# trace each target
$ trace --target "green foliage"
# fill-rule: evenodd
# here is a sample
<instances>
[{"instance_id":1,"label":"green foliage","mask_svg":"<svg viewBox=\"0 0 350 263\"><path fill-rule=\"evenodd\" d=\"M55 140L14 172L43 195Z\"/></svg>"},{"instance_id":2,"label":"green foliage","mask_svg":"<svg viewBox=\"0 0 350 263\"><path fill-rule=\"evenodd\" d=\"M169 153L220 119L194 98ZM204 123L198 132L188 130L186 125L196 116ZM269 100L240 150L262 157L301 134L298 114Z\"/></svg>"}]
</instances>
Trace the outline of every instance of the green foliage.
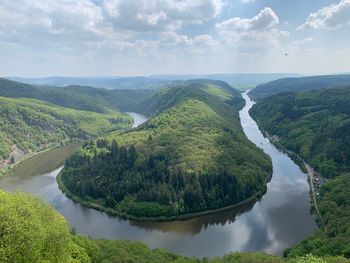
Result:
<instances>
[{"instance_id":1,"label":"green foliage","mask_svg":"<svg viewBox=\"0 0 350 263\"><path fill-rule=\"evenodd\" d=\"M237 111L242 105L240 94L227 88L194 82L186 86L179 86L162 90L146 103L148 111L159 113L138 129L122 133L115 133L108 136L108 141L100 140L85 146L84 149L67 160L66 165L60 176L62 183L71 193L88 201L115 210L119 215L140 218L158 217L167 218L178 215L217 208L238 203L254 195L260 195L265 191L266 181L271 171L270 159L246 138L241 127Z\"/></svg>"},{"instance_id":2,"label":"green foliage","mask_svg":"<svg viewBox=\"0 0 350 263\"><path fill-rule=\"evenodd\" d=\"M74 262L69 251L74 251L77 257L85 260L75 262L89 262L87 255L83 249L76 248L74 241L71 238L68 225L64 218L50 207L37 198L28 194L20 193L10 194L0 191L0 262L8 263L21 262Z\"/></svg>"},{"instance_id":3,"label":"green foliage","mask_svg":"<svg viewBox=\"0 0 350 263\"><path fill-rule=\"evenodd\" d=\"M98 89L90 87L75 86L63 87L65 88L35 86L0 78L0 96L14 98L30 98L45 101L60 106L75 109L103 113L114 113L118 109L125 111L134 111L133 107L138 104L141 100L153 93L149 90L118 90Z\"/></svg>"},{"instance_id":4,"label":"green foliage","mask_svg":"<svg viewBox=\"0 0 350 263\"><path fill-rule=\"evenodd\" d=\"M270 96L280 93L285 92L297 92L308 91L327 88L334 88L348 86L350 85L350 74L345 74L343 75L332 75L304 77L294 78L285 78L259 85L256 88L249 92L249 94L255 101L259 101Z\"/></svg>"},{"instance_id":5,"label":"green foliage","mask_svg":"<svg viewBox=\"0 0 350 263\"><path fill-rule=\"evenodd\" d=\"M77 139L86 139L112 131L119 129L128 127L131 122L131 118L119 113L105 114L69 109L57 106L39 101L27 99L13 99L0 97L0 161L10 157L11 149L12 145L15 145L25 153L35 152L55 146L61 145Z\"/></svg>"},{"instance_id":6,"label":"green foliage","mask_svg":"<svg viewBox=\"0 0 350 263\"><path fill-rule=\"evenodd\" d=\"M273 96L255 105L251 111L252 116L257 119L261 126L271 134L276 135L280 137L280 143L287 149L297 153L323 175L327 177L334 177L335 175L350 171L350 87L327 89L302 93L286 93Z\"/></svg>"},{"instance_id":7,"label":"green foliage","mask_svg":"<svg viewBox=\"0 0 350 263\"><path fill-rule=\"evenodd\" d=\"M161 263L165 262L180 263L195 263L200 261L196 259L178 256L161 249L152 250L143 244L138 242L122 241L95 240L99 251L97 257L96 263L119 262L130 262Z\"/></svg>"}]
</instances>

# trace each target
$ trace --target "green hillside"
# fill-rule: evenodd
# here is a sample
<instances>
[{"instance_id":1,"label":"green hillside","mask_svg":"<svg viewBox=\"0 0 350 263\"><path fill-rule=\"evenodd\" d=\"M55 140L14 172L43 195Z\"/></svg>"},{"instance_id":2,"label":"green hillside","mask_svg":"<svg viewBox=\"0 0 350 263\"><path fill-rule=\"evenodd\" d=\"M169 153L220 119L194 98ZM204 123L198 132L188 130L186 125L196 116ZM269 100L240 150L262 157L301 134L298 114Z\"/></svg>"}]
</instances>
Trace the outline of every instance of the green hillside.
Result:
<instances>
[{"instance_id":1,"label":"green hillside","mask_svg":"<svg viewBox=\"0 0 350 263\"><path fill-rule=\"evenodd\" d=\"M259 85L254 89L249 92L249 95L253 100L258 101L270 96L283 92L296 92L305 91L303 92L314 90L328 88L333 88L346 86L350 86L350 74L345 75L333 75L317 76L294 78L285 78Z\"/></svg>"},{"instance_id":2,"label":"green hillside","mask_svg":"<svg viewBox=\"0 0 350 263\"><path fill-rule=\"evenodd\" d=\"M333 177L338 174L350 170L350 87L327 89L302 93L290 93L280 94L266 99L255 105L251 111L252 116L259 121L259 124L271 134L276 135L280 137L280 143L288 149L299 154L326 177Z\"/></svg>"},{"instance_id":3,"label":"green hillside","mask_svg":"<svg viewBox=\"0 0 350 263\"><path fill-rule=\"evenodd\" d=\"M285 253L291 256L312 253L319 255L344 255L350 258L350 191L350 114L350 87L325 89L301 93L283 93L265 99L254 106L251 111L252 116L258 121L262 128L272 135L277 135L282 146L291 151L296 153L311 164L313 168L324 176L330 178L335 178L321 187L317 201L321 215L325 223L326 231L320 231L300 244L294 249Z\"/></svg>"},{"instance_id":4,"label":"green hillside","mask_svg":"<svg viewBox=\"0 0 350 263\"><path fill-rule=\"evenodd\" d=\"M87 139L116 130L128 127L132 122L131 118L117 112L109 114L102 114L93 112L81 111L65 108L37 100L27 99L16 99L0 97L0 169L22 157L26 154L37 152L44 149L65 144L78 139Z\"/></svg>"},{"instance_id":5,"label":"green hillside","mask_svg":"<svg viewBox=\"0 0 350 263\"><path fill-rule=\"evenodd\" d=\"M0 78L0 96L14 98L28 98L42 100L60 106L74 109L90 111L102 113L111 113L117 110L126 111L132 111L134 106L146 97L154 93L150 90L116 90L100 89L89 87L75 86L61 87L63 88L53 87L35 86Z\"/></svg>"},{"instance_id":6,"label":"green hillside","mask_svg":"<svg viewBox=\"0 0 350 263\"><path fill-rule=\"evenodd\" d=\"M134 111L138 111L137 105L143 101L146 98L152 95L155 92L151 90L136 89L138 90L129 90L125 89L117 90L111 90L99 88L86 87L82 86L70 86L62 89L72 94L76 94L78 96L82 95L88 97L92 98L96 100L106 106L111 108L126 112Z\"/></svg>"},{"instance_id":7,"label":"green hillside","mask_svg":"<svg viewBox=\"0 0 350 263\"><path fill-rule=\"evenodd\" d=\"M108 136L107 140L101 139L87 145L79 152L66 161L66 165L60 176L63 184L70 192L89 203L105 207L111 212L127 217L142 219L156 218L161 219L171 219L175 216L236 204L255 195L260 195L266 190L266 183L271 173L271 164L268 156L247 139L240 125L238 110L245 104L238 91L196 81L195 83L186 83L162 90L144 103L147 107L145 111L156 115L138 129L123 133L115 133Z\"/></svg>"},{"instance_id":8,"label":"green hillside","mask_svg":"<svg viewBox=\"0 0 350 263\"><path fill-rule=\"evenodd\" d=\"M290 259L286 259L261 253L257 254L241 253L233 253L220 258L216 258L211 260L191 258L174 255L164 250L158 249L152 250L139 242L119 241L95 240L72 233L68 224L64 218L40 199L31 195L22 193L18 193L10 194L0 190L0 227L1 231L0 246L0 262L7 263L35 262L42 263L106 263L121 262L138 263L142 262L149 263L199 263L203 262L220 263L282 263L286 262L309 263L343 263L350 262L345 259L340 257L323 259L310 256Z\"/></svg>"},{"instance_id":9,"label":"green hillside","mask_svg":"<svg viewBox=\"0 0 350 263\"><path fill-rule=\"evenodd\" d=\"M230 86L226 83L221 81L209 80L206 79L202 80L174 81L172 85L164 88L158 92L147 97L141 101L136 105L135 110L149 115L153 115L161 112L175 105L185 99L191 98L207 102L216 103L216 107L220 108L223 101L229 102L231 106L235 108L236 111L244 107L245 103L241 96L240 92ZM214 101L213 97L218 97Z\"/></svg>"}]
</instances>

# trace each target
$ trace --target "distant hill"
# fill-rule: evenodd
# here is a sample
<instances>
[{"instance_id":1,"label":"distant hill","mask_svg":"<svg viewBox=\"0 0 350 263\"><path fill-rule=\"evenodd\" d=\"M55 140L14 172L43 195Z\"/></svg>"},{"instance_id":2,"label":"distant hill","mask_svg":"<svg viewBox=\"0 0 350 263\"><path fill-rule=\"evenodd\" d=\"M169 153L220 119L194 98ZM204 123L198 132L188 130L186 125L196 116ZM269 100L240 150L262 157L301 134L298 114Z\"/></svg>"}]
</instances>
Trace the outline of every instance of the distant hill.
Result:
<instances>
[{"instance_id":1,"label":"distant hill","mask_svg":"<svg viewBox=\"0 0 350 263\"><path fill-rule=\"evenodd\" d=\"M6 77L12 80L35 85L47 85L59 87L74 86L89 86L97 88L116 89L154 89L158 88L160 84L164 82L164 80L153 78L140 76L138 77L62 77L56 76L58 77L34 78Z\"/></svg>"},{"instance_id":2,"label":"distant hill","mask_svg":"<svg viewBox=\"0 0 350 263\"><path fill-rule=\"evenodd\" d=\"M248 88L252 88L259 84L264 83L282 78L293 77L299 77L300 75L292 73L288 74L282 73L271 74L218 74L176 75L156 75L146 76L124 77L60 77L32 78L8 77L8 79L34 85L47 85L61 87L75 85L84 86L89 86L97 88L116 89L158 89L163 86L169 84L173 81L181 80L208 79L224 81L232 85L236 88L244 89Z\"/></svg>"},{"instance_id":3,"label":"distant hill","mask_svg":"<svg viewBox=\"0 0 350 263\"><path fill-rule=\"evenodd\" d=\"M256 88L249 92L249 94L253 100L257 101L275 94L283 92L287 92L296 91L294 92L303 91L307 91L326 88L331 88L345 86L350 86L350 74L344 74L342 75L331 75L317 76L294 78L287 78L281 79L264 84L258 85Z\"/></svg>"},{"instance_id":4,"label":"distant hill","mask_svg":"<svg viewBox=\"0 0 350 263\"><path fill-rule=\"evenodd\" d=\"M235 88L240 90L253 89L256 85L269 82L275 80L283 78L300 77L301 75L294 73L262 73L258 74L250 73L244 74L207 74L189 75L191 74L185 75L156 75L150 76L157 79L170 80L182 80L201 79L205 79L218 80L223 81L228 83Z\"/></svg>"},{"instance_id":5,"label":"distant hill","mask_svg":"<svg viewBox=\"0 0 350 263\"><path fill-rule=\"evenodd\" d=\"M98 102L103 104L114 109L118 108L117 109L124 112L138 111L137 105L142 101L153 94L154 92L153 90L145 89L129 90L125 89L117 90L112 90L99 88L95 88L82 86L70 86L62 89L78 95L83 95L98 101ZM144 113L143 111L139 113Z\"/></svg>"},{"instance_id":6,"label":"distant hill","mask_svg":"<svg viewBox=\"0 0 350 263\"><path fill-rule=\"evenodd\" d=\"M201 100L205 99L204 97L208 93L199 92L198 89L200 90L204 85L209 92L214 92L210 95L217 95L231 101L232 105L236 106L238 110L243 107L245 103L241 96L240 92L229 85L225 82L216 80L202 79L195 79L193 80L185 80L173 81L171 85L166 86L166 87L150 96L147 97L138 104L136 106L135 110L149 115L153 115L165 110L175 105L186 98L191 97ZM234 96L227 96L227 94L231 94Z\"/></svg>"},{"instance_id":7,"label":"distant hill","mask_svg":"<svg viewBox=\"0 0 350 263\"><path fill-rule=\"evenodd\" d=\"M0 96L15 98L31 98L49 102L61 106L81 110L92 111L102 113L110 113L118 110L125 111L129 111L133 110L133 107L146 97L153 93L149 90L118 90L98 89L90 87L74 86L64 87L62 88L46 86L36 86L0 78Z\"/></svg>"}]
</instances>

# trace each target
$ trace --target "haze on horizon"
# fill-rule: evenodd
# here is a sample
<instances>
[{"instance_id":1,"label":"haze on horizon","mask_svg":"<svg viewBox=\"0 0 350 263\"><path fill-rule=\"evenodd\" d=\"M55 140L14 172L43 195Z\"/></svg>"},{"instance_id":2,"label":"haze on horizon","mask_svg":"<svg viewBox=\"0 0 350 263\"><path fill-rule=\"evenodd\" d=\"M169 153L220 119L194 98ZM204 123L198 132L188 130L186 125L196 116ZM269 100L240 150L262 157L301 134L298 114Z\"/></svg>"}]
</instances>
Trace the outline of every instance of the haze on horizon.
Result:
<instances>
[{"instance_id":1,"label":"haze on horizon","mask_svg":"<svg viewBox=\"0 0 350 263\"><path fill-rule=\"evenodd\" d=\"M345 72L350 72L350 0L289 1L273 0L154 0L24 0L13 1L0 0L0 76L11 76L35 77L46 76L119 76L165 74L253 73L288 73L315 74Z\"/></svg>"}]
</instances>

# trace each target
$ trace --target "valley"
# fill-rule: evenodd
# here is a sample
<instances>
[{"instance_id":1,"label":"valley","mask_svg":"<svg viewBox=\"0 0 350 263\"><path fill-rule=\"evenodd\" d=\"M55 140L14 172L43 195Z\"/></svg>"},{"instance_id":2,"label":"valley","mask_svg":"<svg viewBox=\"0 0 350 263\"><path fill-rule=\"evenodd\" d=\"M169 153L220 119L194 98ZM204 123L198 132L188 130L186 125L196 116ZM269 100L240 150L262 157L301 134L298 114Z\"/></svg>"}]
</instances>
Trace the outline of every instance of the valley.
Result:
<instances>
[{"instance_id":1,"label":"valley","mask_svg":"<svg viewBox=\"0 0 350 263\"><path fill-rule=\"evenodd\" d=\"M223 82L207 80L182 81L139 98L139 102L127 108L148 114L149 118L134 112L120 113L117 108L118 100L114 100L114 106L101 99L101 104L107 108L103 113L78 110L28 98L3 98L5 113L12 107L28 129L41 127L27 117L30 111L42 113L43 134L48 135L45 121L66 118L62 125L68 125L67 118L78 118L80 122L72 122L87 130L85 137L73 136L64 143L68 145L40 153L17 164L0 181L0 188L11 192L19 190L41 196L60 213L77 233L95 238L142 241L152 249L161 248L190 258L176 257L184 262L196 262L197 258L208 257L214 262L225 260L219 256L227 254L226 259L276 262L293 262L311 251L316 255L325 257L330 248L323 244L322 250L314 245L326 242L333 246L340 240L347 238L343 230L335 229L330 217L334 218L329 202L335 198L343 198L348 194L342 190L347 183L347 175L340 176L320 188L317 198L320 213L325 221L326 233L319 230L309 237L317 228L314 216L310 214L311 202L306 174L284 153L273 146L263 135L249 113L270 133L281 146L299 154L319 170L312 158L285 146L285 138L280 127L270 130L274 123L265 124L265 118L275 116L265 111L272 109L264 106L265 99L254 105L245 91L242 95ZM219 175L222 168L226 171L231 171L236 180L227 196L219 202L221 195L206 195L212 190L203 188L206 184L200 176L218 173L219 179L229 175ZM122 247L131 258L138 258L138 243L122 243L118 241L89 241L79 236L73 239L84 243L90 248L97 246L101 251L98 257L106 257L107 246L117 255ZM327 100L324 104L328 111L342 116L346 125L345 111L328 108L337 105L342 109L342 98L346 106L347 87L329 90L312 91L307 99L319 98L322 92L333 93L337 103ZM257 189L241 192L241 199L229 199L231 192L237 198L244 179L252 178L250 172L256 176ZM183 185L200 185L199 189L171 188L180 186L172 183L183 180L179 176L191 179ZM287 259L256 254L229 254L233 252L253 252L262 251L276 255L286 255ZM113 175L111 171L120 169L107 166L122 162L127 165L121 169L127 173ZM117 201L109 189L127 191L123 199ZM161 257L157 249L153 252L145 247L147 256ZM12 114L8 119L8 132L4 134L10 139ZM221 189L225 195L225 186L232 179L226 178L226 183L212 189ZM347 262L342 258L327 258L328 262ZM38 148L33 148L33 153L49 148L38 143ZM111 179L114 175L121 181L120 189ZM330 171L346 171L346 166L340 165ZM141 182L151 188L139 190L136 186ZM100 94L107 91L91 89L89 94ZM280 104L275 102L269 105L290 107L285 101ZM155 180L147 181L158 174L166 177ZM141 191L160 194L148 197ZM307 110L323 112L325 108L313 108ZM112 116L124 121L111 123ZM176 192L185 194L178 199L174 199ZM338 215L341 220L347 218L346 212ZM59 182L66 195L58 187L56 177ZM54 130L51 138L55 138L58 130ZM346 252L334 252L335 257ZM217 245L213 246L211 240L216 240ZM96 195L99 191L108 195ZM98 179L93 178L98 170ZM159 263L166 259L162 255ZM318 115L311 113L308 118ZM294 118L304 115L294 114ZM149 165L142 168L145 162ZM93 125L85 125L84 121ZM216 157L216 152L222 153Z\"/></svg>"},{"instance_id":2,"label":"valley","mask_svg":"<svg viewBox=\"0 0 350 263\"><path fill-rule=\"evenodd\" d=\"M115 239L125 239L143 242L152 248L164 248L174 253L190 256L205 257L215 257L235 251L263 251L279 255L283 252L284 248L289 247L306 237L315 229L314 218L309 213L310 208L308 191L307 178L287 156L276 149L263 137L254 121L249 116L248 111L253 104L245 95L246 105L240 112L240 119L245 133L250 140L265 151L272 159L274 170L271 181L267 186L267 191L261 200L255 201L224 211L183 221L165 222L142 222L123 220L117 217L111 217L102 212L84 206L70 200L59 190L55 179L62 167L64 160L79 148L81 144L44 153L37 157L24 162L13 170L10 174L0 180L0 188L11 191L17 189L43 196L45 200L61 213L78 233L96 238ZM217 245L213 246L212 239L216 240ZM243 235L248 238L242 239L242 229L244 230ZM287 206L289 209L280 209ZM52 164L50 160L56 160Z\"/></svg>"},{"instance_id":3,"label":"valley","mask_svg":"<svg viewBox=\"0 0 350 263\"><path fill-rule=\"evenodd\" d=\"M217 0L72 0L10 1L0 0L0 263L350 263L350 0L295 1Z\"/></svg>"}]
</instances>

